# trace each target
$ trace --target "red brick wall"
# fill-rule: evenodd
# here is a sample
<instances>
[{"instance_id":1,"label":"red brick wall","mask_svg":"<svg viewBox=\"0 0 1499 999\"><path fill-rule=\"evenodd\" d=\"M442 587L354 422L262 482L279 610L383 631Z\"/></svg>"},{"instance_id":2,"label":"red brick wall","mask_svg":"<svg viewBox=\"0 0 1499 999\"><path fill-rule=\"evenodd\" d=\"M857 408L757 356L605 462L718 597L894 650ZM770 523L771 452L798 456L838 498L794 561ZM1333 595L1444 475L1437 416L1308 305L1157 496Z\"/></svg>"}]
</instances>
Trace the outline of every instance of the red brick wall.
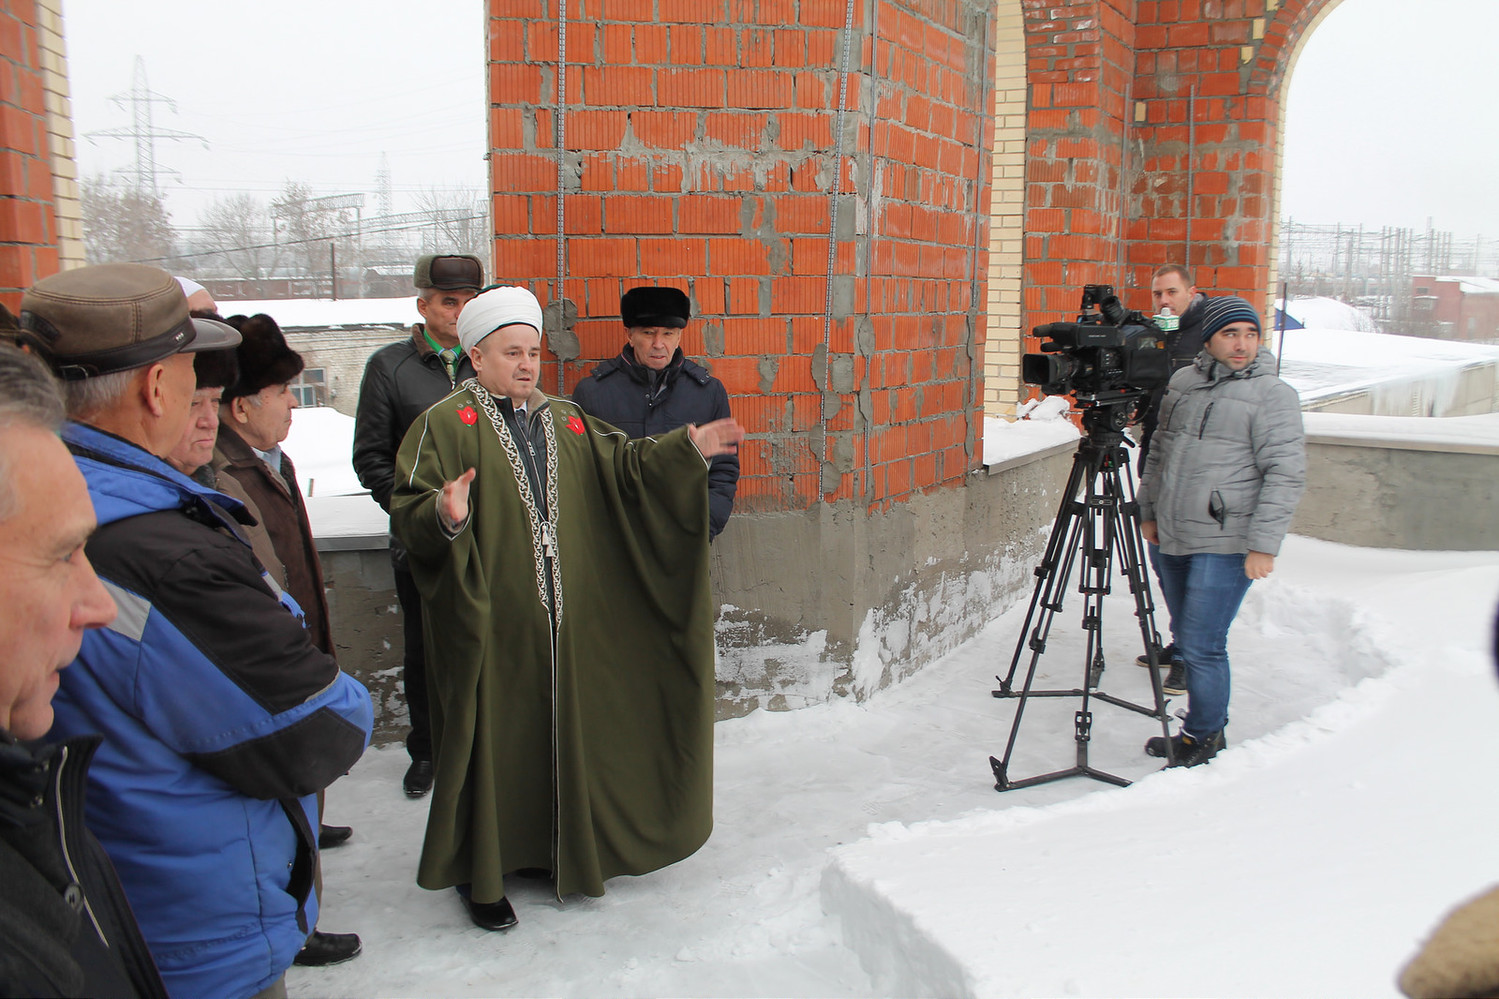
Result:
<instances>
[{"instance_id":1,"label":"red brick wall","mask_svg":"<svg viewBox=\"0 0 1499 999\"><path fill-rule=\"evenodd\" d=\"M1263 307L1270 278L1270 248L1276 207L1273 200L1280 88L1296 42L1319 12L1335 0L1083 0L1045 4L1024 0L1031 85L1027 187L1026 329L1076 308L1077 286L1094 279L1117 285L1131 307L1148 308L1151 273L1164 262L1188 263L1199 288L1212 293L1241 295Z\"/></svg>"},{"instance_id":2,"label":"red brick wall","mask_svg":"<svg viewBox=\"0 0 1499 999\"><path fill-rule=\"evenodd\" d=\"M691 295L695 316L682 345L727 384L735 414L747 429L738 510L801 510L824 498L880 506L961 479L976 459L981 387L976 360L983 341L982 277L986 263L992 57L986 8L953 2L855 4L844 79L845 4L822 0L606 0L567 7L563 166L563 280L558 284L556 116L559 38L558 8L532 0L490 0L491 136L497 275L532 287L545 304L565 299L577 345L565 333L550 340L563 357L548 365L546 385L570 390L583 373L623 345L617 299L634 283L672 284ZM841 155L837 155L841 90L844 86Z\"/></svg>"},{"instance_id":3,"label":"red brick wall","mask_svg":"<svg viewBox=\"0 0 1499 999\"><path fill-rule=\"evenodd\" d=\"M53 182L47 137L45 103L37 35L37 13L31 0L11 0L0 9L0 299L15 312L23 290L39 278L58 271L57 231L53 210Z\"/></svg>"}]
</instances>

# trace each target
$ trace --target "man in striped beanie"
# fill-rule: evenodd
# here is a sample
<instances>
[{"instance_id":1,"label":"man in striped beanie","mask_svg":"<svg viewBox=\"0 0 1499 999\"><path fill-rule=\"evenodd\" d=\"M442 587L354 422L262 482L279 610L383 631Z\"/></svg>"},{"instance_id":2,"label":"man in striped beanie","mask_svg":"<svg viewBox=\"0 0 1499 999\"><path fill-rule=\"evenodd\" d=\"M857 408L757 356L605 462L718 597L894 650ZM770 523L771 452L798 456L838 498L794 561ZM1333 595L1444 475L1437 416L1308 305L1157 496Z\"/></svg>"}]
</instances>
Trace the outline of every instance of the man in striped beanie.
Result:
<instances>
[{"instance_id":1,"label":"man in striped beanie","mask_svg":"<svg viewBox=\"0 0 1499 999\"><path fill-rule=\"evenodd\" d=\"M1204 348L1193 362L1171 378L1140 486L1141 525L1172 621L1173 643L1185 668L1190 707L1181 733L1169 739L1157 736L1146 743L1146 752L1188 767L1207 762L1224 746L1230 688L1227 633L1251 581L1269 576L1305 485L1304 440L1299 398L1295 390L1276 376L1274 356L1260 347L1262 325L1256 309L1239 297L1211 298L1203 307Z\"/></svg>"}]
</instances>

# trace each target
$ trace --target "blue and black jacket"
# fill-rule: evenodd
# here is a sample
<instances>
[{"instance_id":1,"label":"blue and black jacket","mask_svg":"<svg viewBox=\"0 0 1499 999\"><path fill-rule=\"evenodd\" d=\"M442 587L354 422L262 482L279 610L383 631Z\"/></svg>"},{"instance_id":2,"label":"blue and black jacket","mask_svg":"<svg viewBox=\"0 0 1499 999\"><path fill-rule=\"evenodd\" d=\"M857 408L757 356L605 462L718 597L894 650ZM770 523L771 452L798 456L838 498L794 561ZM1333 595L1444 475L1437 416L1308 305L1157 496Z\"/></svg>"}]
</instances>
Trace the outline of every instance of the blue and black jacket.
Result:
<instances>
[{"instance_id":1,"label":"blue and black jacket","mask_svg":"<svg viewBox=\"0 0 1499 999\"><path fill-rule=\"evenodd\" d=\"M87 483L100 526L85 551L120 608L110 627L86 633L78 659L62 672L51 741L94 732L104 737L89 774L89 826L108 851L168 989L176 997L253 995L276 981L291 963L318 915L312 888L318 820L315 793L347 771L363 752L371 732L372 707L367 690L313 645L291 598L277 592L238 530L237 519L248 516L239 502L187 478L132 443L89 426L69 423L63 434Z\"/></svg>"}]
</instances>

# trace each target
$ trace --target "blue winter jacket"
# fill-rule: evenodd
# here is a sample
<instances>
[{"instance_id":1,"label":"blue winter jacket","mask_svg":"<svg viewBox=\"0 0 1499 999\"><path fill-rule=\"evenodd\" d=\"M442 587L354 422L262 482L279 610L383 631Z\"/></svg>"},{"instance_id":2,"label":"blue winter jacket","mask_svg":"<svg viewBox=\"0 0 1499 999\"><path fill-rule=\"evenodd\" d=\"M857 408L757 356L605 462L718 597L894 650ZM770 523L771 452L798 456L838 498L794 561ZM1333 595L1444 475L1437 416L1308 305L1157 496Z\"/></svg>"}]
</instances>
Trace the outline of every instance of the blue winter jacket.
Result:
<instances>
[{"instance_id":1,"label":"blue winter jacket","mask_svg":"<svg viewBox=\"0 0 1499 999\"><path fill-rule=\"evenodd\" d=\"M372 727L372 707L367 690L312 644L293 601L276 593L237 529L243 505L188 478L129 442L85 425L69 424L63 434L87 482L100 527L85 550L120 609L112 626L86 633L78 658L61 675L51 741L94 732L105 737L89 775L89 825L110 855L165 984L176 999L249 997L270 985L287 970L318 915L311 885L316 853L316 792L347 771L364 750Z\"/></svg>"}]
</instances>

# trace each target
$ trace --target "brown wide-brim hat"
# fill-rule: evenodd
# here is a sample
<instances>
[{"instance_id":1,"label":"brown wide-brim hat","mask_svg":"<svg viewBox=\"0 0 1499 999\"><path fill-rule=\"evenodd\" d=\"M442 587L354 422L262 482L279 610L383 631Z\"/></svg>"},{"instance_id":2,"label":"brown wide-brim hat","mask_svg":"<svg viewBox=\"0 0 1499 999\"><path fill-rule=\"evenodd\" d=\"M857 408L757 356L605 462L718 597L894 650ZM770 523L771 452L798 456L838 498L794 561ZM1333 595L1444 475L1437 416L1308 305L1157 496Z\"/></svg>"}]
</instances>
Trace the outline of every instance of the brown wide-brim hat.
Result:
<instances>
[{"instance_id":1,"label":"brown wide-brim hat","mask_svg":"<svg viewBox=\"0 0 1499 999\"><path fill-rule=\"evenodd\" d=\"M241 335L223 322L190 317L186 297L177 281L163 270L145 264L100 264L71 270L40 280L22 296L18 342L29 345L64 380L81 380L147 366L179 352L193 352L237 346Z\"/></svg>"}]
</instances>

